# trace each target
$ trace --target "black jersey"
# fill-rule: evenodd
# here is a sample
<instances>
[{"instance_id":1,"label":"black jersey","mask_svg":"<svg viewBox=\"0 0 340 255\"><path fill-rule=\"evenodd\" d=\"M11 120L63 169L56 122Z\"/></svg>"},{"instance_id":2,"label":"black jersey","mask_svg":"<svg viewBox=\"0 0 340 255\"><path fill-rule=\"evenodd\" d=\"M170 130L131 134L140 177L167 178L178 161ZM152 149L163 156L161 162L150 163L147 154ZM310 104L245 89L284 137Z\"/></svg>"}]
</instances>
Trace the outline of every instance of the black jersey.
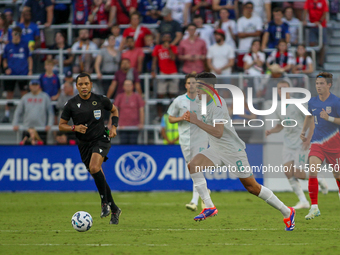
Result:
<instances>
[{"instance_id":1,"label":"black jersey","mask_svg":"<svg viewBox=\"0 0 340 255\"><path fill-rule=\"evenodd\" d=\"M85 134L82 134L76 131L76 136L80 142L87 142L92 141L96 139L103 138L104 135L106 135L105 131L104 118L103 110L111 111L113 106L111 102L108 98L104 96L91 93L90 99L84 100L78 95L68 100L64 107L61 118L67 121L69 121L71 117L75 126L81 124L88 127Z\"/></svg>"}]
</instances>

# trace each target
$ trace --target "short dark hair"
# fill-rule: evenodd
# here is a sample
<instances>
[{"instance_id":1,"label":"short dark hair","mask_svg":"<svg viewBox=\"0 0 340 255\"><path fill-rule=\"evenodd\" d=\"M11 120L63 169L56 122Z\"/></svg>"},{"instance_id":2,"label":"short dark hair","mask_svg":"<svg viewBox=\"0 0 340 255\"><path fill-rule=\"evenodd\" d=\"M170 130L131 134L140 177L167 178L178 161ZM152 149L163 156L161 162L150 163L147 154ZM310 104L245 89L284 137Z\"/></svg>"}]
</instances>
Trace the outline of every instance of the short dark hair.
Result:
<instances>
[{"instance_id":1,"label":"short dark hair","mask_svg":"<svg viewBox=\"0 0 340 255\"><path fill-rule=\"evenodd\" d=\"M132 36L127 36L126 39L126 41L130 39L134 40L134 37Z\"/></svg>"},{"instance_id":2,"label":"short dark hair","mask_svg":"<svg viewBox=\"0 0 340 255\"><path fill-rule=\"evenodd\" d=\"M194 19L200 18L203 19L203 17L201 15L197 14L195 14L193 18Z\"/></svg>"},{"instance_id":3,"label":"short dark hair","mask_svg":"<svg viewBox=\"0 0 340 255\"><path fill-rule=\"evenodd\" d=\"M22 31L21 27L17 26L12 29L13 32L17 32L21 34L22 32Z\"/></svg>"},{"instance_id":4,"label":"short dark hair","mask_svg":"<svg viewBox=\"0 0 340 255\"><path fill-rule=\"evenodd\" d=\"M140 19L141 15L138 11L136 11L130 14L130 18L135 15L137 15Z\"/></svg>"},{"instance_id":5,"label":"short dark hair","mask_svg":"<svg viewBox=\"0 0 340 255\"><path fill-rule=\"evenodd\" d=\"M276 12L274 13L279 12L283 13L282 9L279 7L275 7L273 10L273 13Z\"/></svg>"},{"instance_id":6,"label":"short dark hair","mask_svg":"<svg viewBox=\"0 0 340 255\"><path fill-rule=\"evenodd\" d=\"M185 85L187 81L189 78L196 78L196 73L189 73L191 74L187 74L185 77Z\"/></svg>"},{"instance_id":7,"label":"short dark hair","mask_svg":"<svg viewBox=\"0 0 340 255\"><path fill-rule=\"evenodd\" d=\"M197 74L195 78L197 79L195 80L203 80L203 81L213 85L217 84L216 83L216 75L212 73L208 72L203 72L198 74Z\"/></svg>"},{"instance_id":8,"label":"short dark hair","mask_svg":"<svg viewBox=\"0 0 340 255\"><path fill-rule=\"evenodd\" d=\"M90 82L92 82L92 80L90 74L83 72L79 74L76 78L76 85L78 83L78 79L84 77L88 77Z\"/></svg>"},{"instance_id":9,"label":"short dark hair","mask_svg":"<svg viewBox=\"0 0 340 255\"><path fill-rule=\"evenodd\" d=\"M196 29L197 27L195 23L191 23L187 25L187 28L191 27L189 26L194 26Z\"/></svg>"},{"instance_id":10,"label":"short dark hair","mask_svg":"<svg viewBox=\"0 0 340 255\"><path fill-rule=\"evenodd\" d=\"M294 10L292 6L286 6L288 7L284 8L283 13L286 13L287 10L290 9Z\"/></svg>"},{"instance_id":11,"label":"short dark hair","mask_svg":"<svg viewBox=\"0 0 340 255\"><path fill-rule=\"evenodd\" d=\"M331 83L332 86L332 84L333 74L326 72L321 72L315 77L318 78L325 78L327 83Z\"/></svg>"},{"instance_id":12,"label":"short dark hair","mask_svg":"<svg viewBox=\"0 0 340 255\"><path fill-rule=\"evenodd\" d=\"M253 2L249 1L245 3L244 2L243 6L250 4L250 5L254 6Z\"/></svg>"}]
</instances>

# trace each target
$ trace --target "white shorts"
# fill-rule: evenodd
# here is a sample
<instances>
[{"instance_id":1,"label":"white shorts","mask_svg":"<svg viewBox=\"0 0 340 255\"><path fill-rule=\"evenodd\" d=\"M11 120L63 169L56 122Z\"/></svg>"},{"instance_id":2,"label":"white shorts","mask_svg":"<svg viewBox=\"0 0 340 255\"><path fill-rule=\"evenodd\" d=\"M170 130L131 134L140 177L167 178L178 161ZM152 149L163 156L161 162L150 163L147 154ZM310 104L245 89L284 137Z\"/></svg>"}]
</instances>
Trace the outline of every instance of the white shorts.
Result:
<instances>
[{"instance_id":1,"label":"white shorts","mask_svg":"<svg viewBox=\"0 0 340 255\"><path fill-rule=\"evenodd\" d=\"M187 164L188 163L194 158L193 157L204 150L208 147L206 143L206 145L205 147L201 144L196 146L195 145L189 146L181 146L182 153Z\"/></svg>"},{"instance_id":2,"label":"white shorts","mask_svg":"<svg viewBox=\"0 0 340 255\"><path fill-rule=\"evenodd\" d=\"M221 167L221 171L228 171L228 173L233 173L236 177L241 178L247 178L253 175L252 170L248 161L247 155L245 151L243 150L233 153L225 153L220 151L216 151L210 147L210 148L207 149L200 153L208 158L212 161L216 168L216 171L219 171L219 167Z\"/></svg>"},{"instance_id":3,"label":"white shorts","mask_svg":"<svg viewBox=\"0 0 340 255\"><path fill-rule=\"evenodd\" d=\"M294 161L294 165L298 168L300 168L297 166L303 166L306 164L308 164L308 157L309 149L307 150L303 150L302 148L292 149L288 148L284 146L283 149L283 155L282 153L283 158L283 162L284 164L291 161Z\"/></svg>"}]
</instances>

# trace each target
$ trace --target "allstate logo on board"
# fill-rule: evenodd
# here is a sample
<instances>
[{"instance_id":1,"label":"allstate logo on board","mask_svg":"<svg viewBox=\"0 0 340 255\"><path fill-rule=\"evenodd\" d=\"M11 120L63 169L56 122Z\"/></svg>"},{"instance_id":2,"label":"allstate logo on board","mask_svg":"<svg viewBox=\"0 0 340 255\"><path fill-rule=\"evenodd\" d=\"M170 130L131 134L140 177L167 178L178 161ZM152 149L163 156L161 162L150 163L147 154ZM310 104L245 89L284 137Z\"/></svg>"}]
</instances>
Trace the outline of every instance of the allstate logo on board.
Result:
<instances>
[{"instance_id":1,"label":"allstate logo on board","mask_svg":"<svg viewBox=\"0 0 340 255\"><path fill-rule=\"evenodd\" d=\"M115 171L119 179L125 183L132 185L141 185L146 183L153 179L157 171L157 165L154 159L149 155L143 152L138 151L129 152L124 154L120 156L115 165Z\"/></svg>"}]
</instances>

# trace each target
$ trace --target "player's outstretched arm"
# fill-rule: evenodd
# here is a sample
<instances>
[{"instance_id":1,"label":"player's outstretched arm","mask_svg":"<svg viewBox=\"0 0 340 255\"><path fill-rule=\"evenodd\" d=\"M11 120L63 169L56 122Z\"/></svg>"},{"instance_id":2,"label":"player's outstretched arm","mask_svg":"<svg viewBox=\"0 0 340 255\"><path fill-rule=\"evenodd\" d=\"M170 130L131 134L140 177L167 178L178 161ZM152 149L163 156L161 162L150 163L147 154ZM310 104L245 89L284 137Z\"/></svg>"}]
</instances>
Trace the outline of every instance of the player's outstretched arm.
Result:
<instances>
[{"instance_id":1,"label":"player's outstretched arm","mask_svg":"<svg viewBox=\"0 0 340 255\"><path fill-rule=\"evenodd\" d=\"M305 137L305 135L306 131L310 128L312 128L313 115L309 115L305 117L305 119L304 123L300 137L303 142L306 142L307 141L307 137Z\"/></svg>"},{"instance_id":2,"label":"player's outstretched arm","mask_svg":"<svg viewBox=\"0 0 340 255\"><path fill-rule=\"evenodd\" d=\"M278 132L282 131L283 127L281 124L277 124L275 127L269 130L267 130L265 131L265 135L268 136L271 134L276 133L280 133Z\"/></svg>"},{"instance_id":3,"label":"player's outstretched arm","mask_svg":"<svg viewBox=\"0 0 340 255\"><path fill-rule=\"evenodd\" d=\"M199 120L198 119L196 114L195 113L191 113L188 111L187 111L184 116L184 120L185 120L196 125L203 130L209 134L217 138L221 138L223 134L224 128L224 123L218 124L218 123L214 126L209 125Z\"/></svg>"}]
</instances>

